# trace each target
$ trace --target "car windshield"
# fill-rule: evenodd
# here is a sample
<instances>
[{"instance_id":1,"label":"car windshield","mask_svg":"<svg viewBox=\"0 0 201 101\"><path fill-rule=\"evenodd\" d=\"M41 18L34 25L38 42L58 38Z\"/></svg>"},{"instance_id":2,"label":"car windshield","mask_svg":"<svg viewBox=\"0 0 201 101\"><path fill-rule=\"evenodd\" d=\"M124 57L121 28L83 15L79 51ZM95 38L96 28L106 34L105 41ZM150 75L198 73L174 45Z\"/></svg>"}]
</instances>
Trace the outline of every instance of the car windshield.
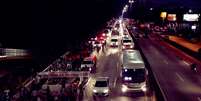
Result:
<instances>
[{"instance_id":1,"label":"car windshield","mask_svg":"<svg viewBox=\"0 0 201 101\"><path fill-rule=\"evenodd\" d=\"M137 82L141 82L145 81L145 69L143 68L141 69L123 69L123 73L122 71L123 75L123 77L132 77L132 80L130 81L126 81L129 82L136 83Z\"/></svg>"},{"instance_id":2,"label":"car windshield","mask_svg":"<svg viewBox=\"0 0 201 101\"><path fill-rule=\"evenodd\" d=\"M123 43L131 43L131 40L123 40Z\"/></svg>"},{"instance_id":3,"label":"car windshield","mask_svg":"<svg viewBox=\"0 0 201 101\"><path fill-rule=\"evenodd\" d=\"M101 42L96 41L95 44L99 44Z\"/></svg>"},{"instance_id":4,"label":"car windshield","mask_svg":"<svg viewBox=\"0 0 201 101\"><path fill-rule=\"evenodd\" d=\"M83 61L82 64L93 64L93 62L91 61Z\"/></svg>"},{"instance_id":5,"label":"car windshield","mask_svg":"<svg viewBox=\"0 0 201 101\"><path fill-rule=\"evenodd\" d=\"M112 42L117 42L117 39L111 39Z\"/></svg>"},{"instance_id":6,"label":"car windshield","mask_svg":"<svg viewBox=\"0 0 201 101\"><path fill-rule=\"evenodd\" d=\"M107 81L96 81L95 87L107 87Z\"/></svg>"}]
</instances>

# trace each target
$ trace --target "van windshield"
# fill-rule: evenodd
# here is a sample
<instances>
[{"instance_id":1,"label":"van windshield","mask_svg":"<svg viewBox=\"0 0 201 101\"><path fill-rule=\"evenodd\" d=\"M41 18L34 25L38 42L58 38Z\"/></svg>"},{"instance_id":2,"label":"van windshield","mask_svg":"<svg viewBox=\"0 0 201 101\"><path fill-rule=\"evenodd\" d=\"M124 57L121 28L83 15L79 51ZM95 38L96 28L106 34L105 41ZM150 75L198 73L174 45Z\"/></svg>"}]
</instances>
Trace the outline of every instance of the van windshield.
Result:
<instances>
[{"instance_id":1,"label":"van windshield","mask_svg":"<svg viewBox=\"0 0 201 101\"><path fill-rule=\"evenodd\" d=\"M95 86L96 87L107 87L107 81L96 81Z\"/></svg>"},{"instance_id":2,"label":"van windshield","mask_svg":"<svg viewBox=\"0 0 201 101\"><path fill-rule=\"evenodd\" d=\"M123 40L123 43L131 43L131 40Z\"/></svg>"},{"instance_id":3,"label":"van windshield","mask_svg":"<svg viewBox=\"0 0 201 101\"><path fill-rule=\"evenodd\" d=\"M93 62L91 61L83 61L82 64L93 64Z\"/></svg>"},{"instance_id":4,"label":"van windshield","mask_svg":"<svg viewBox=\"0 0 201 101\"><path fill-rule=\"evenodd\" d=\"M111 42L117 42L119 40L115 39L111 39Z\"/></svg>"}]
</instances>

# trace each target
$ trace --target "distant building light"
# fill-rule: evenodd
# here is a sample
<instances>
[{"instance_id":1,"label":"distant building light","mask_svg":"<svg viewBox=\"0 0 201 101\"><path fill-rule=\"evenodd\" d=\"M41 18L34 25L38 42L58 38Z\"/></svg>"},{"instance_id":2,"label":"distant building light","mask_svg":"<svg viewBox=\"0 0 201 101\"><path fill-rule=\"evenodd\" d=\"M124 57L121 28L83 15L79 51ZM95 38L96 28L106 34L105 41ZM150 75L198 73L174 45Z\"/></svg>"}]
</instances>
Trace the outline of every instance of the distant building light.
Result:
<instances>
[{"instance_id":1,"label":"distant building light","mask_svg":"<svg viewBox=\"0 0 201 101\"><path fill-rule=\"evenodd\" d=\"M176 14L168 14L167 16L167 20L170 21L176 21L177 19L176 18Z\"/></svg>"},{"instance_id":2,"label":"distant building light","mask_svg":"<svg viewBox=\"0 0 201 101\"><path fill-rule=\"evenodd\" d=\"M167 12L161 12L160 17L163 19L165 19L167 15Z\"/></svg>"}]
</instances>

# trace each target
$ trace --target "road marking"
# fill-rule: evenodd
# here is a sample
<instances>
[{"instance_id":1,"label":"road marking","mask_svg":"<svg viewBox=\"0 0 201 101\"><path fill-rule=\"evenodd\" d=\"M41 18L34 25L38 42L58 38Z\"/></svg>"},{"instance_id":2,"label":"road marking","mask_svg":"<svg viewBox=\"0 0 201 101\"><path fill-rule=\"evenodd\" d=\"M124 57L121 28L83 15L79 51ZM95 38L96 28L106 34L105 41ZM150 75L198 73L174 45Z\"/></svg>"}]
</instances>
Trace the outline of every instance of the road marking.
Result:
<instances>
[{"instance_id":1,"label":"road marking","mask_svg":"<svg viewBox=\"0 0 201 101\"><path fill-rule=\"evenodd\" d=\"M176 72L177 77L182 81L184 82L184 79L180 76L182 75L180 75L177 73Z\"/></svg>"},{"instance_id":2,"label":"road marking","mask_svg":"<svg viewBox=\"0 0 201 101\"><path fill-rule=\"evenodd\" d=\"M166 60L163 61L165 62L163 63L168 64L168 61Z\"/></svg>"},{"instance_id":3,"label":"road marking","mask_svg":"<svg viewBox=\"0 0 201 101\"><path fill-rule=\"evenodd\" d=\"M114 82L113 87L116 87L117 78L115 78Z\"/></svg>"},{"instance_id":4,"label":"road marking","mask_svg":"<svg viewBox=\"0 0 201 101\"><path fill-rule=\"evenodd\" d=\"M191 65L185 61L182 62L188 66Z\"/></svg>"},{"instance_id":5,"label":"road marking","mask_svg":"<svg viewBox=\"0 0 201 101\"><path fill-rule=\"evenodd\" d=\"M201 98L199 97L197 97L198 101L201 101Z\"/></svg>"}]
</instances>

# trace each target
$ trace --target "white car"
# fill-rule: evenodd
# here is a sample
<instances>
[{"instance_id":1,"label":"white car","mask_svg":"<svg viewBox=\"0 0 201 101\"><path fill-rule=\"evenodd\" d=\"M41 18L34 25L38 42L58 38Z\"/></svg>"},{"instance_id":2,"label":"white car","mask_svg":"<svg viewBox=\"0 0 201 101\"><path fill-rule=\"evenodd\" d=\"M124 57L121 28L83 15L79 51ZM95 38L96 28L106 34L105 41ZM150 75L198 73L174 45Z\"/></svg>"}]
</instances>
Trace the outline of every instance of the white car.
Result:
<instances>
[{"instance_id":1,"label":"white car","mask_svg":"<svg viewBox=\"0 0 201 101\"><path fill-rule=\"evenodd\" d=\"M118 38L114 37L112 37L110 41L110 46L113 47L118 47L119 43L118 42Z\"/></svg>"},{"instance_id":2,"label":"white car","mask_svg":"<svg viewBox=\"0 0 201 101\"><path fill-rule=\"evenodd\" d=\"M81 64L81 68L82 70L91 71L89 72L95 71L96 66L95 62L92 57L88 57L84 58L83 62Z\"/></svg>"},{"instance_id":3,"label":"white car","mask_svg":"<svg viewBox=\"0 0 201 101\"><path fill-rule=\"evenodd\" d=\"M98 48L102 47L102 46L101 42L97 41L96 40L93 44L93 48Z\"/></svg>"},{"instance_id":4,"label":"white car","mask_svg":"<svg viewBox=\"0 0 201 101\"><path fill-rule=\"evenodd\" d=\"M109 78L107 77L98 77L100 78L96 78L96 82L95 82L93 90L93 94L94 96L99 95L104 96L108 96L110 91L109 84Z\"/></svg>"},{"instance_id":5,"label":"white car","mask_svg":"<svg viewBox=\"0 0 201 101\"><path fill-rule=\"evenodd\" d=\"M122 40L122 49L133 49L134 47L134 43L132 39L133 38L123 37Z\"/></svg>"}]
</instances>

